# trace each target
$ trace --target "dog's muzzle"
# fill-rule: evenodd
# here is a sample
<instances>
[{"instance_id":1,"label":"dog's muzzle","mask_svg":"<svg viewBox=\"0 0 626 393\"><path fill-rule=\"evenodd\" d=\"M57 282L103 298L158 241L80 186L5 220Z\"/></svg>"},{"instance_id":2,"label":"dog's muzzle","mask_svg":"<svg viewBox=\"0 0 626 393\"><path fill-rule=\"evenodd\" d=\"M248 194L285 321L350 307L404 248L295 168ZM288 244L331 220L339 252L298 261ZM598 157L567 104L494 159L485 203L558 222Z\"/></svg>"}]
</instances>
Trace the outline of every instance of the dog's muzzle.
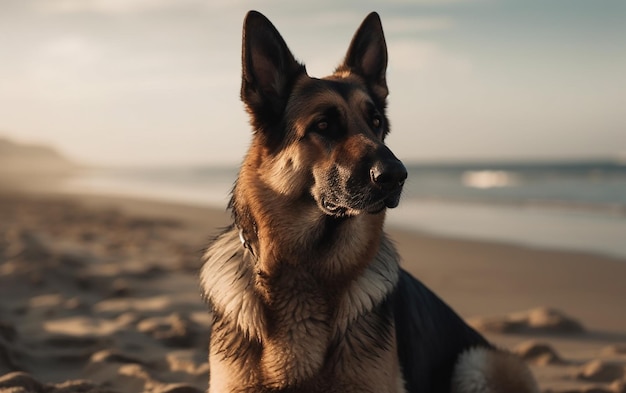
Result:
<instances>
[{"instance_id":1,"label":"dog's muzzle","mask_svg":"<svg viewBox=\"0 0 626 393\"><path fill-rule=\"evenodd\" d=\"M407 170L401 161L396 158L390 150L384 146L378 149L372 160L363 160L365 164L356 168L345 177L346 171L341 171L336 167L325 173L320 182L322 186L318 188L321 192L313 196L319 207L325 214L336 217L345 217L357 215L362 213L377 214L388 208L394 208L398 206L403 186L407 177Z\"/></svg>"}]
</instances>

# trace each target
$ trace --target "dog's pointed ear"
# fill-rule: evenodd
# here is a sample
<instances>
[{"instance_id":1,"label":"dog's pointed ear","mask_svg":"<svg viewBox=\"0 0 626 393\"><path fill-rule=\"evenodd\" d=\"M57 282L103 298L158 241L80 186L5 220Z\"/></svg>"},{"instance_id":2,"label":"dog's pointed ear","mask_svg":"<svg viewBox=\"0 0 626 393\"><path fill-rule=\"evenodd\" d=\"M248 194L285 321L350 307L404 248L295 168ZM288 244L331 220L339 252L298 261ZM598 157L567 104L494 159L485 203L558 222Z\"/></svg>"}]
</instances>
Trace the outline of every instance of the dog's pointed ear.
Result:
<instances>
[{"instance_id":1,"label":"dog's pointed ear","mask_svg":"<svg viewBox=\"0 0 626 393\"><path fill-rule=\"evenodd\" d=\"M305 67L296 60L278 31L268 19L260 13L255 11L250 11L245 17L243 29L242 56L242 75L241 98L252 116L253 125L258 129L262 129L270 125L281 116L294 83L300 75L306 74Z\"/></svg>"},{"instance_id":2,"label":"dog's pointed ear","mask_svg":"<svg viewBox=\"0 0 626 393\"><path fill-rule=\"evenodd\" d=\"M364 20L356 32L352 40L344 61L342 65L337 68L336 72L349 72L363 77L376 95L383 100L388 96L388 90L386 81L387 55L387 48L380 18L376 12L371 12Z\"/></svg>"}]
</instances>

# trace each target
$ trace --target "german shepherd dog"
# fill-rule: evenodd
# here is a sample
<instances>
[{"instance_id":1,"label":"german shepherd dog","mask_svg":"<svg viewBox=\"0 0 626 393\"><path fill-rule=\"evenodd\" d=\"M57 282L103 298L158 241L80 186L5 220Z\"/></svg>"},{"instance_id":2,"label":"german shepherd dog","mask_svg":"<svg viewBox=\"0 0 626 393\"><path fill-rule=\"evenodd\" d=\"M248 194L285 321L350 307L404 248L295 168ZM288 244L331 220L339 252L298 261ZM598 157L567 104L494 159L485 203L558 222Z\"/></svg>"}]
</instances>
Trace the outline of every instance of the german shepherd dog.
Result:
<instances>
[{"instance_id":1,"label":"german shepherd dog","mask_svg":"<svg viewBox=\"0 0 626 393\"><path fill-rule=\"evenodd\" d=\"M213 317L209 355L209 392L391 393L408 392L538 392L534 379L524 364L512 355L494 348L426 287L399 267L399 255L383 231L385 209L397 207L407 170L384 143L390 127L385 112L388 90L386 80L387 50L379 15L371 13L357 30L342 63L331 76L320 79L308 76L304 66L295 59L278 31L262 14L251 10L245 18L243 33L241 98L245 104L254 130L251 146L241 166L229 206L235 222L213 241L203 258L201 285Z\"/></svg>"}]
</instances>

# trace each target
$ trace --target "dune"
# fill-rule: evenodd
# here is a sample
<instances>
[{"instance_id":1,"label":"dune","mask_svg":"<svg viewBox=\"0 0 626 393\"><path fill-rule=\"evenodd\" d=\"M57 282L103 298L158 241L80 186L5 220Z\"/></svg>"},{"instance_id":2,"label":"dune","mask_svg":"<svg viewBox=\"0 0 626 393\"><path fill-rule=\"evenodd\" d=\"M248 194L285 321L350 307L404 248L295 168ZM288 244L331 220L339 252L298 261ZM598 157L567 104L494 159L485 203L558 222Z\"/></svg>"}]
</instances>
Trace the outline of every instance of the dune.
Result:
<instances>
[{"instance_id":1,"label":"dune","mask_svg":"<svg viewBox=\"0 0 626 393\"><path fill-rule=\"evenodd\" d=\"M18 143L8 139L0 137L0 176L6 177L31 176L37 175L64 174L77 169L79 166L53 148L45 145Z\"/></svg>"}]
</instances>

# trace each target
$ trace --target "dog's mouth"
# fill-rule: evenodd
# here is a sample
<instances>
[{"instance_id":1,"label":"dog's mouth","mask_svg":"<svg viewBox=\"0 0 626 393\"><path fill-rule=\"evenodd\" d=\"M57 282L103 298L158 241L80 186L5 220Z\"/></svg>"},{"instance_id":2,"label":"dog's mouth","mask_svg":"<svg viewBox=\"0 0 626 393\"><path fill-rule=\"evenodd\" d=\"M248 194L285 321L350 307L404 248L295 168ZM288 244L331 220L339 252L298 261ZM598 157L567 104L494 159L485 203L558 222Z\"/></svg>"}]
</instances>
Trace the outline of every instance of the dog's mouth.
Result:
<instances>
[{"instance_id":1,"label":"dog's mouth","mask_svg":"<svg viewBox=\"0 0 626 393\"><path fill-rule=\"evenodd\" d=\"M339 217L354 216L362 213L375 214L380 213L387 208L394 208L398 206L400 198L400 190L382 198L371 201L363 201L351 206L350 204L338 202L327 197L322 197L318 204L324 213L330 216Z\"/></svg>"},{"instance_id":2,"label":"dog's mouth","mask_svg":"<svg viewBox=\"0 0 626 393\"><path fill-rule=\"evenodd\" d=\"M371 204L364 210L371 214L381 213L380 212L387 208L393 208L398 207L401 194L401 187L398 190L390 194L384 198L378 201Z\"/></svg>"},{"instance_id":3,"label":"dog's mouth","mask_svg":"<svg viewBox=\"0 0 626 393\"><path fill-rule=\"evenodd\" d=\"M321 203L321 207L325 214L332 216L336 216L338 217L345 216L348 211L347 207L334 203L330 201L326 198L322 198Z\"/></svg>"}]
</instances>

